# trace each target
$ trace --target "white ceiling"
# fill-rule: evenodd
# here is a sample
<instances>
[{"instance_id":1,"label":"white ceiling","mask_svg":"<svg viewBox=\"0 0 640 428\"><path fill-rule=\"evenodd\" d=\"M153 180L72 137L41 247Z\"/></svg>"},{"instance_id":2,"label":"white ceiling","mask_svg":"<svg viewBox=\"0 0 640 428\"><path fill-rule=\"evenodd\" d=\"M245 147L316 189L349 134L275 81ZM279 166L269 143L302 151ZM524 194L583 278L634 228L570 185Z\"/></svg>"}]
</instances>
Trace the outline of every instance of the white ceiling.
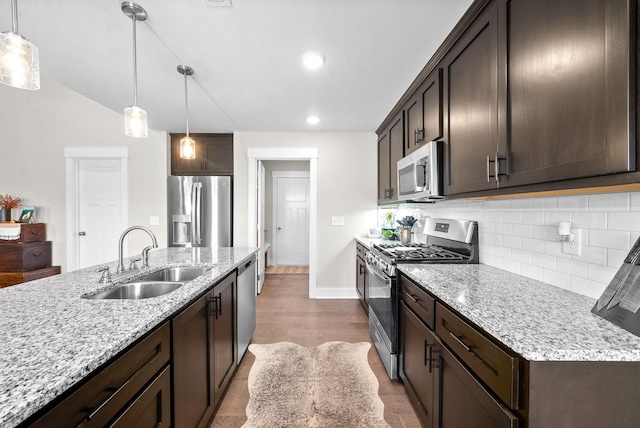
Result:
<instances>
[{"instance_id":1,"label":"white ceiling","mask_svg":"<svg viewBox=\"0 0 640 428\"><path fill-rule=\"evenodd\" d=\"M148 20L137 23L138 76L138 105L147 111L151 128L159 131L184 132L184 77L175 70L182 63L194 68L193 80L188 79L190 132L275 131L375 131L469 6L473 0L232 0L232 7L212 7L209 0L137 0L147 10ZM19 32L39 48L41 74L60 83L118 112L133 103L133 22L122 13L119 0L18 0ZM309 49L322 52L328 60L322 69L312 73L302 67L300 56ZM11 31L10 0L1 0L0 5L0 31ZM312 128L305 120L309 114L320 115L322 122Z\"/></svg>"}]
</instances>

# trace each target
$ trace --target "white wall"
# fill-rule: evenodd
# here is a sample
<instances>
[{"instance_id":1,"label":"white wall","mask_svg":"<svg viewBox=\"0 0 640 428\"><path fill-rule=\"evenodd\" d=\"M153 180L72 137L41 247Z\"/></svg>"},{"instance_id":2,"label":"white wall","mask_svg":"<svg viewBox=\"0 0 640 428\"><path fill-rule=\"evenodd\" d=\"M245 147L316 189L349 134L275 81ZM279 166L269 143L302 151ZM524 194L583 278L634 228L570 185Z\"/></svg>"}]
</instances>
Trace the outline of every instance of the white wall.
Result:
<instances>
[{"instance_id":1,"label":"white wall","mask_svg":"<svg viewBox=\"0 0 640 428\"><path fill-rule=\"evenodd\" d=\"M234 246L245 246L248 240L247 207L248 165L247 148L318 148L318 203L317 252L318 256L317 277L317 288L330 288L347 289L355 295L355 246L354 237L366 235L367 229L376 222L377 191L377 152L376 135L372 133L291 133L263 132L235 132L234 137ZM344 216L345 226L331 226L331 216Z\"/></svg>"},{"instance_id":2,"label":"white wall","mask_svg":"<svg viewBox=\"0 0 640 428\"><path fill-rule=\"evenodd\" d=\"M42 78L41 89L37 91L20 90L0 84L0 192L22 197L24 205L37 207L37 221L47 223L47 239L52 241L53 265L61 265L66 272L65 158L64 147L114 146L129 147L128 172L128 224L148 226L156 234L160 246L167 246L166 218L167 133L150 131L147 139L134 139L124 135L122 114L109 109L53 81ZM145 233L137 237L134 232L129 240L130 254L136 253L149 243ZM160 216L160 226L149 226L150 215ZM127 106L130 100L123 100L123 109ZM14 218L20 213L16 210Z\"/></svg>"},{"instance_id":3,"label":"white wall","mask_svg":"<svg viewBox=\"0 0 640 428\"><path fill-rule=\"evenodd\" d=\"M450 201L427 205L421 205L421 209L400 208L398 216L402 216L411 211L416 215L474 220L479 221L480 262L595 298L600 296L619 268L631 247L640 235L640 191L618 193L480 201ZM556 238L558 221L571 221L573 227L582 229L582 255L568 255L562 251L562 245Z\"/></svg>"}]
</instances>

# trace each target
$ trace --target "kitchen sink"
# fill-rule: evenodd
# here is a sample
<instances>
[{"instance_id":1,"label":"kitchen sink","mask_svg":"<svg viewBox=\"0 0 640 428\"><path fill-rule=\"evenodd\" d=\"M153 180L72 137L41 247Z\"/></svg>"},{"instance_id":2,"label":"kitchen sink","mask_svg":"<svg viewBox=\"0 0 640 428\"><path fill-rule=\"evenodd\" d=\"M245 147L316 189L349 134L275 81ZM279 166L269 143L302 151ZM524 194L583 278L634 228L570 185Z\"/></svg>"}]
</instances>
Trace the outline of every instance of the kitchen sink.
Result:
<instances>
[{"instance_id":1,"label":"kitchen sink","mask_svg":"<svg viewBox=\"0 0 640 428\"><path fill-rule=\"evenodd\" d=\"M142 282L138 281L121 285L115 288L104 291L97 294L85 297L88 299L143 299L156 297L164 295L176 290L182 286L184 282L151 281Z\"/></svg>"},{"instance_id":2,"label":"kitchen sink","mask_svg":"<svg viewBox=\"0 0 640 428\"><path fill-rule=\"evenodd\" d=\"M171 282L187 282L193 280L202 275L209 270L209 268L193 267L177 267L175 268L167 268L148 274L136 279L135 282L142 281Z\"/></svg>"}]
</instances>

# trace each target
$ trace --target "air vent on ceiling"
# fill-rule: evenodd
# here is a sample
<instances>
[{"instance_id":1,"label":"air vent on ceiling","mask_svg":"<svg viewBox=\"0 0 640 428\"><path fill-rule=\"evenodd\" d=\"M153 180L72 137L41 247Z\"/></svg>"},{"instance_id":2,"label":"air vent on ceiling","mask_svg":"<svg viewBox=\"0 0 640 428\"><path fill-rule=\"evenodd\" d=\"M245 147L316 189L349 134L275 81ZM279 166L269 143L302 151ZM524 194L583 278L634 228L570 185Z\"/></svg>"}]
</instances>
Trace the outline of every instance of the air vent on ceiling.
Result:
<instances>
[{"instance_id":1,"label":"air vent on ceiling","mask_svg":"<svg viewBox=\"0 0 640 428\"><path fill-rule=\"evenodd\" d=\"M205 0L205 4L208 6L217 7L231 7L232 5L232 0Z\"/></svg>"}]
</instances>

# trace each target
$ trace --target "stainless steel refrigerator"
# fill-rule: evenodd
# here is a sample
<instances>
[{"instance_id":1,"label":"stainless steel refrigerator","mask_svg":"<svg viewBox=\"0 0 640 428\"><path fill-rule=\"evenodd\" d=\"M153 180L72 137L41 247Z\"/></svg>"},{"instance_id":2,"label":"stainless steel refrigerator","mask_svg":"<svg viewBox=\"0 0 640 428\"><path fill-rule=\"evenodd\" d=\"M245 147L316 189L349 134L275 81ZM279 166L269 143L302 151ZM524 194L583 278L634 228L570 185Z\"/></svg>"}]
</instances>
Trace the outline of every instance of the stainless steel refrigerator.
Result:
<instances>
[{"instance_id":1,"label":"stainless steel refrigerator","mask_svg":"<svg viewBox=\"0 0 640 428\"><path fill-rule=\"evenodd\" d=\"M228 247L232 245L232 193L231 176L168 176L168 247Z\"/></svg>"}]
</instances>

